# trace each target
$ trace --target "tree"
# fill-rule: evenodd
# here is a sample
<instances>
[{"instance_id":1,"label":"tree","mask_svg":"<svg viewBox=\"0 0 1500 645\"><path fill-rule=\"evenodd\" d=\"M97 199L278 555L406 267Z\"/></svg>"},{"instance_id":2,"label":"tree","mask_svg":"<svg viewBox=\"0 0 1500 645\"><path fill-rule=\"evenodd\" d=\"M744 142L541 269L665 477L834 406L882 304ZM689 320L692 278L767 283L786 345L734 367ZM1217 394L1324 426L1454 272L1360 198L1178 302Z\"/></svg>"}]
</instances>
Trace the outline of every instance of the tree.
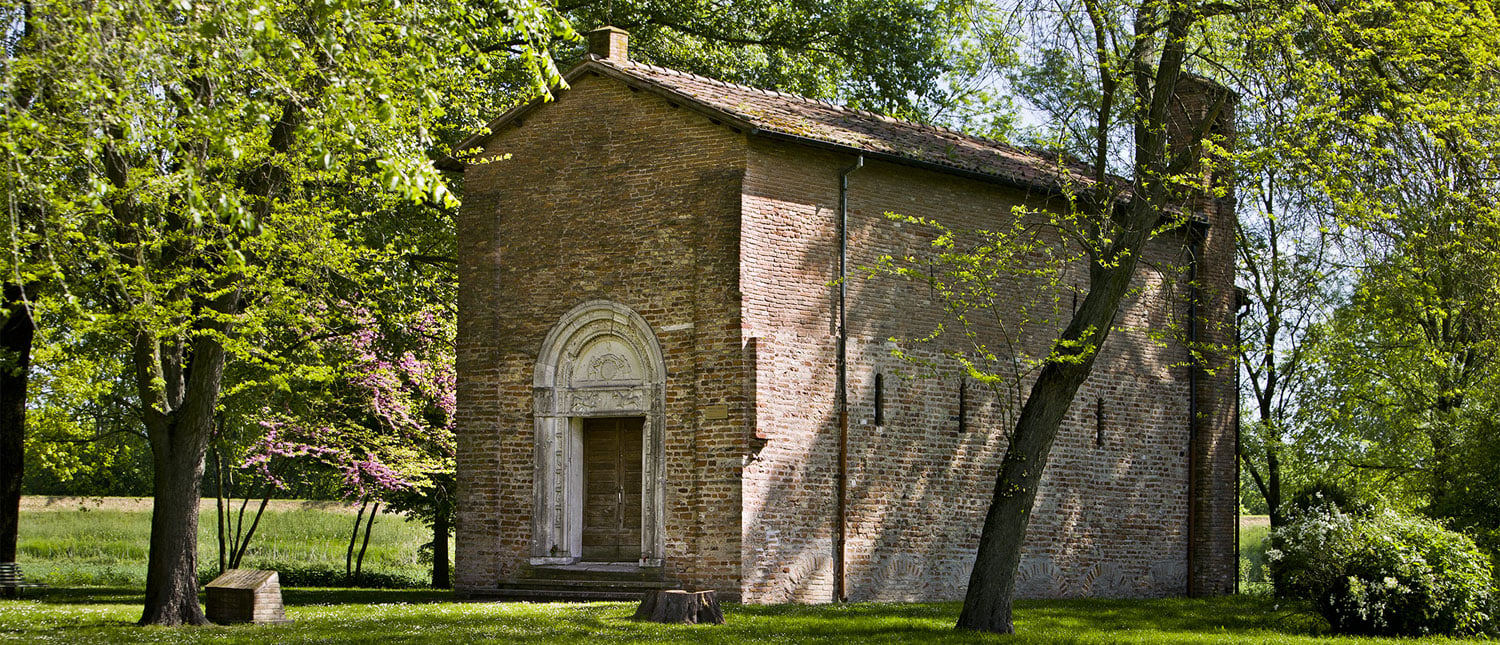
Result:
<instances>
[{"instance_id":1,"label":"tree","mask_svg":"<svg viewBox=\"0 0 1500 645\"><path fill-rule=\"evenodd\" d=\"M1287 26L1256 42L1282 70L1298 112L1285 134L1287 168L1311 179L1335 218L1327 226L1344 228L1346 255L1361 265L1348 302L1318 332L1320 344L1312 383L1303 391L1306 428L1325 439L1312 447L1316 455L1388 494L1416 484L1415 494L1431 510L1470 496L1449 488L1459 478L1466 444L1487 407L1495 367L1496 313L1492 305L1500 271L1495 264L1497 196L1493 178L1500 161L1500 96L1495 91L1500 43L1493 3L1369 3L1292 5Z\"/></svg>"},{"instance_id":2,"label":"tree","mask_svg":"<svg viewBox=\"0 0 1500 645\"><path fill-rule=\"evenodd\" d=\"M1085 0L1079 4L1065 3L1056 22L1039 18L1033 29L1046 37L1034 43L1039 66L1075 70L1074 83L1063 90L1084 100L1071 103L1057 121L1063 132L1083 133L1080 166L1062 159L1058 167L1069 192L1062 208L1032 209L1017 214L1061 233L1050 237L1062 245L1053 258L1079 257L1086 266L1087 282L1076 308L1036 362L1035 378L1021 403L997 477L958 627L1003 633L1013 632L1012 600L1027 524L1051 446L1068 408L1111 331L1121 300L1129 290L1145 243L1168 222L1183 223L1169 208L1205 188L1204 142L1231 100L1227 90L1209 98L1201 114L1188 114L1176 102L1180 83L1192 56L1191 45L1209 18L1228 9L1215 3L1169 2L1114 3ZM998 273L1014 272L1004 264L1030 253L1028 246L1046 242L1044 237L1024 235L995 241L992 234L974 245L982 251L944 250L954 263L973 263L966 287L954 290L971 307L991 286L984 284ZM964 364L968 374L991 384L1015 378L1014 360L994 358L1003 338L976 342L976 360ZM1121 165L1128 170L1128 182L1116 180L1108 170ZM1052 5L1034 8L1032 16L1052 15ZM996 246L1013 245L1012 251L987 252ZM1043 278L1041 290L1056 288Z\"/></svg>"},{"instance_id":3,"label":"tree","mask_svg":"<svg viewBox=\"0 0 1500 645\"><path fill-rule=\"evenodd\" d=\"M10 224L9 247L12 251L0 264L0 344L0 562L15 561L18 534L19 506L24 475L24 464L27 392L29 387L31 354L35 333L35 318L32 309L37 283L35 260L38 246L34 228L29 225L34 209L14 198L14 185L2 184L7 197L7 220ZM9 78L16 58L28 51L35 28L29 4L16 11L0 11L7 27L5 36L3 69ZM33 78L8 84L6 92L17 109L28 109L39 95Z\"/></svg>"},{"instance_id":4,"label":"tree","mask_svg":"<svg viewBox=\"0 0 1500 645\"><path fill-rule=\"evenodd\" d=\"M415 4L336 2L297 8L239 1L210 7L179 3L159 6L106 2L89 5L26 3L29 46L6 67L7 86L26 78L39 83L36 104L6 111L3 126L13 162L4 169L13 200L34 205L47 239L78 249L78 264L57 272L80 280L78 317L90 316L90 331L118 338L126 352L154 462L154 510L143 624L203 623L196 593L196 525L204 460L227 365L234 359L275 363L246 340L274 327L305 327L307 310L289 305L342 278L357 242L332 229L316 198L331 184L378 186L416 200L454 201L428 155L439 146L431 134L446 98L473 96L505 69L522 69L526 86L557 77L545 52L551 38L572 33L548 7L523 1L480 7L441 2ZM7 3L4 14L19 15L24 5ZM88 213L80 222L61 215Z\"/></svg>"},{"instance_id":5,"label":"tree","mask_svg":"<svg viewBox=\"0 0 1500 645\"><path fill-rule=\"evenodd\" d=\"M989 16L973 0L946 0L937 4L905 0L816 0L792 3L635 0L625 3L608 0L584 0L559 6L574 24L587 27L610 24L631 32L633 58L722 80L818 98L834 99L849 106L924 120L950 116L978 92L961 84L944 82L957 72L972 71L984 62L974 49L985 44L968 37L984 27Z\"/></svg>"},{"instance_id":6,"label":"tree","mask_svg":"<svg viewBox=\"0 0 1500 645\"><path fill-rule=\"evenodd\" d=\"M1500 272L1489 249L1498 238L1490 217L1463 213L1461 219L1446 218L1439 209L1402 218L1403 239L1387 241L1395 248L1363 270L1356 292L1328 323L1318 330L1322 337L1315 365L1317 378L1304 393L1309 408L1307 421L1325 437L1320 452L1351 476L1377 483L1386 496L1405 497L1441 517L1468 504L1474 492L1458 487L1469 467L1494 468L1472 463L1476 439L1483 435L1496 401L1492 393L1500 380L1496 351L1500 336L1500 311L1495 310L1495 295L1500 289Z\"/></svg>"},{"instance_id":7,"label":"tree","mask_svg":"<svg viewBox=\"0 0 1500 645\"><path fill-rule=\"evenodd\" d=\"M1345 258L1337 234L1327 227L1333 225L1333 213L1313 187L1317 177L1283 161L1296 155L1296 89L1290 89L1285 68L1251 37L1235 36L1224 49L1237 54L1222 62L1232 70L1240 94L1235 161L1243 207L1237 220L1238 281L1245 301L1239 317L1241 384L1251 417L1241 431L1240 461L1256 492L1264 500L1273 528L1284 524L1288 485L1296 481L1292 471L1311 468L1301 457L1297 396L1304 388L1313 350L1310 334L1324 320L1341 293L1351 288L1341 281L1338 269Z\"/></svg>"},{"instance_id":8,"label":"tree","mask_svg":"<svg viewBox=\"0 0 1500 645\"><path fill-rule=\"evenodd\" d=\"M283 465L294 464L290 471L306 475L311 464L336 477L341 495L361 501L361 510L354 524L349 550L351 563L362 517L371 503L369 523L383 504L423 521L433 528L433 586L448 587L447 540L452 528L455 444L453 423L456 387L452 349L453 319L425 309L403 319L386 318L379 324L367 313L357 318L355 332L329 337L323 347L330 356L321 363L338 365L323 396L307 397L310 382L293 383L295 395L281 398L278 411L262 407L256 415L264 431L246 453L243 466L254 470L270 487L287 488ZM357 576L358 566L351 566L350 577Z\"/></svg>"},{"instance_id":9,"label":"tree","mask_svg":"<svg viewBox=\"0 0 1500 645\"><path fill-rule=\"evenodd\" d=\"M1272 527L1280 527L1285 519L1286 484L1290 481L1287 464L1298 457L1287 450L1296 437L1295 416L1298 412L1294 397L1303 389L1310 349L1309 334L1325 313L1332 296L1327 292L1334 280L1330 267L1331 243L1318 231L1299 224L1284 210L1278 210L1273 185L1266 185L1261 196L1261 213L1241 218L1236 242L1247 303L1239 319L1243 339L1238 351L1245 378L1243 383L1254 417L1248 428L1242 429L1240 460L1266 505Z\"/></svg>"},{"instance_id":10,"label":"tree","mask_svg":"<svg viewBox=\"0 0 1500 645\"><path fill-rule=\"evenodd\" d=\"M26 393L28 385L30 356L34 329L29 303L22 284L6 281L3 285L5 316L0 325L0 562L14 562L17 548L19 510L24 460L24 432L26 421Z\"/></svg>"}]
</instances>

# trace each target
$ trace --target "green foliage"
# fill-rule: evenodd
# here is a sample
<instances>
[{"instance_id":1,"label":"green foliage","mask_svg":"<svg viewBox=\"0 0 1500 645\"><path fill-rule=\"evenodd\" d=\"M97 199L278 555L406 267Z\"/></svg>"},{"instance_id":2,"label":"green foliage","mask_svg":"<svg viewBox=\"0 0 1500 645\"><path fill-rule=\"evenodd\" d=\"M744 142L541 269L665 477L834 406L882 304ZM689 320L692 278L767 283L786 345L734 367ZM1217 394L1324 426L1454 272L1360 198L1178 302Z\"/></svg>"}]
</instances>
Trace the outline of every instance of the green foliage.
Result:
<instances>
[{"instance_id":1,"label":"green foliage","mask_svg":"<svg viewBox=\"0 0 1500 645\"><path fill-rule=\"evenodd\" d=\"M1496 168L1500 166L1500 23L1493 3L1392 1L1343 3L1290 2L1271 12L1245 12L1225 34L1227 47L1217 50L1242 80L1240 168L1244 193L1259 207L1241 226L1241 278L1253 305L1243 319L1248 390L1258 414L1246 427L1243 454L1263 494L1277 498L1272 481L1285 477L1289 489L1317 480L1338 481L1359 495L1453 519L1485 492L1474 475L1496 468L1469 458L1481 426L1494 410L1500 267L1496 262Z\"/></svg>"},{"instance_id":2,"label":"green foliage","mask_svg":"<svg viewBox=\"0 0 1500 645\"><path fill-rule=\"evenodd\" d=\"M1315 481L1297 489L1286 501L1289 513L1300 514L1323 512L1332 509L1356 515L1367 515L1373 511L1373 505L1359 498L1357 492L1338 483L1329 481Z\"/></svg>"},{"instance_id":3,"label":"green foliage","mask_svg":"<svg viewBox=\"0 0 1500 645\"><path fill-rule=\"evenodd\" d=\"M133 395L121 357L94 350L97 339L80 338L67 332L63 317L56 313L56 299L45 295L34 302L42 314L32 355L34 365L29 388L23 493L30 495L150 495L153 465L149 447L141 433Z\"/></svg>"},{"instance_id":4,"label":"green foliage","mask_svg":"<svg viewBox=\"0 0 1500 645\"><path fill-rule=\"evenodd\" d=\"M1268 552L1280 593L1309 600L1337 633L1385 635L1474 634L1493 628L1491 573L1489 564L1467 537L1447 530L1432 520L1385 511L1365 516L1348 514L1331 505L1294 515L1288 524L1273 531L1274 550Z\"/></svg>"},{"instance_id":5,"label":"green foliage","mask_svg":"<svg viewBox=\"0 0 1500 645\"><path fill-rule=\"evenodd\" d=\"M722 3L699 0L596 0L572 5L567 15L580 29L609 24L630 31L633 59L742 84L834 100L844 105L920 120L950 122L973 119L1003 132L1010 114L987 89L969 81L994 62L1011 56L1007 39L994 37L993 16L984 3L973 0L918 1L914 0L813 0L791 3L756 0ZM581 55L579 49L564 48L566 58Z\"/></svg>"},{"instance_id":6,"label":"green foliage","mask_svg":"<svg viewBox=\"0 0 1500 645\"><path fill-rule=\"evenodd\" d=\"M1493 109L1498 98L1493 90L1500 44L1493 2L1389 0L1341 3L1291 2L1273 12L1251 12L1233 33L1250 72L1270 72L1282 88L1277 108L1287 117L1274 152L1284 168L1313 178L1313 185L1343 221L1366 227L1410 214L1404 208L1438 196L1490 191L1482 182L1456 183L1442 181L1456 173L1486 173L1499 141L1495 136L1500 114Z\"/></svg>"}]
</instances>

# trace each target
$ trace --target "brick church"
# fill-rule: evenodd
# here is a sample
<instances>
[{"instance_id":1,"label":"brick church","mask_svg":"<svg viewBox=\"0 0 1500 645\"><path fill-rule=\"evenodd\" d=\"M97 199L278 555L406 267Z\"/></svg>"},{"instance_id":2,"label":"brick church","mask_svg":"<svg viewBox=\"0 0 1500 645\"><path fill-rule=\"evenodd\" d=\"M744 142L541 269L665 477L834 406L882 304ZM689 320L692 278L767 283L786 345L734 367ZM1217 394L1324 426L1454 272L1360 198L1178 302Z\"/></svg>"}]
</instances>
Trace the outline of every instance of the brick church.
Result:
<instances>
[{"instance_id":1,"label":"brick church","mask_svg":"<svg viewBox=\"0 0 1500 645\"><path fill-rule=\"evenodd\" d=\"M626 33L606 27L589 34L591 55L564 75L569 89L505 113L459 149L483 149L464 169L466 195L459 222L457 593L470 597L625 598L651 587L710 589L748 603L962 599L1008 430L994 393L953 373L925 376L892 353L892 338L921 337L944 319L941 305L925 283L863 276L881 255L923 253L932 232L886 218L887 211L929 218L971 230L1061 197L1058 161L990 140L630 61ZM1187 321L1202 341L1233 340L1234 199L1204 192L1189 205L1192 224L1155 237L1145 250L1134 290L1055 442L1024 547L1017 592L1028 597L1201 595L1233 592L1236 575L1236 378L1234 368L1191 367L1184 345L1153 333ZM1184 80L1176 111L1183 122L1206 113L1206 83ZM1217 131L1230 132L1232 111L1224 110ZM850 276L840 291L841 256Z\"/></svg>"}]
</instances>

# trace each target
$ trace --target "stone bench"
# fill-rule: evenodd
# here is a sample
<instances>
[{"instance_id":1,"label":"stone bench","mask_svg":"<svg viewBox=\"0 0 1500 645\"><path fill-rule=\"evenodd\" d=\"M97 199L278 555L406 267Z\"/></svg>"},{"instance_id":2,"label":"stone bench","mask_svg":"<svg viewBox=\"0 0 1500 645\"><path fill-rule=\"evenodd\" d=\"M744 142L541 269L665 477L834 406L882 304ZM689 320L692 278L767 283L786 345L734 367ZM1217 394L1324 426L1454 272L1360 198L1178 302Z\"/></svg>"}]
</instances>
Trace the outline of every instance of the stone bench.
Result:
<instances>
[{"instance_id":1,"label":"stone bench","mask_svg":"<svg viewBox=\"0 0 1500 645\"><path fill-rule=\"evenodd\" d=\"M35 583L27 583L18 564L13 562L0 563L0 597L14 598L19 597L21 589L30 588L43 588L48 585Z\"/></svg>"}]
</instances>

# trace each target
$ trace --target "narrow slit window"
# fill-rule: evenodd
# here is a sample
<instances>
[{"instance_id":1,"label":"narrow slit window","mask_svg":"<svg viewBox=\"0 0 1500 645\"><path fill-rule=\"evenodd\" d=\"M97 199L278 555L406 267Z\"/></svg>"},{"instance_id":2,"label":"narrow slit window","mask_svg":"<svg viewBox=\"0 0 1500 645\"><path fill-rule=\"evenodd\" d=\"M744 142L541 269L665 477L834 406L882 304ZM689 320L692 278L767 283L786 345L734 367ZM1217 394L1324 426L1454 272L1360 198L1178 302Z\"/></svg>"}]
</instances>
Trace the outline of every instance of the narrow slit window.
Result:
<instances>
[{"instance_id":1,"label":"narrow slit window","mask_svg":"<svg viewBox=\"0 0 1500 645\"><path fill-rule=\"evenodd\" d=\"M966 432L967 402L966 389L967 391L967 379L961 377L959 386L958 399L958 431L962 433Z\"/></svg>"},{"instance_id":2,"label":"narrow slit window","mask_svg":"<svg viewBox=\"0 0 1500 645\"><path fill-rule=\"evenodd\" d=\"M884 425L883 384L883 374L876 373L874 383L874 425Z\"/></svg>"}]
</instances>

